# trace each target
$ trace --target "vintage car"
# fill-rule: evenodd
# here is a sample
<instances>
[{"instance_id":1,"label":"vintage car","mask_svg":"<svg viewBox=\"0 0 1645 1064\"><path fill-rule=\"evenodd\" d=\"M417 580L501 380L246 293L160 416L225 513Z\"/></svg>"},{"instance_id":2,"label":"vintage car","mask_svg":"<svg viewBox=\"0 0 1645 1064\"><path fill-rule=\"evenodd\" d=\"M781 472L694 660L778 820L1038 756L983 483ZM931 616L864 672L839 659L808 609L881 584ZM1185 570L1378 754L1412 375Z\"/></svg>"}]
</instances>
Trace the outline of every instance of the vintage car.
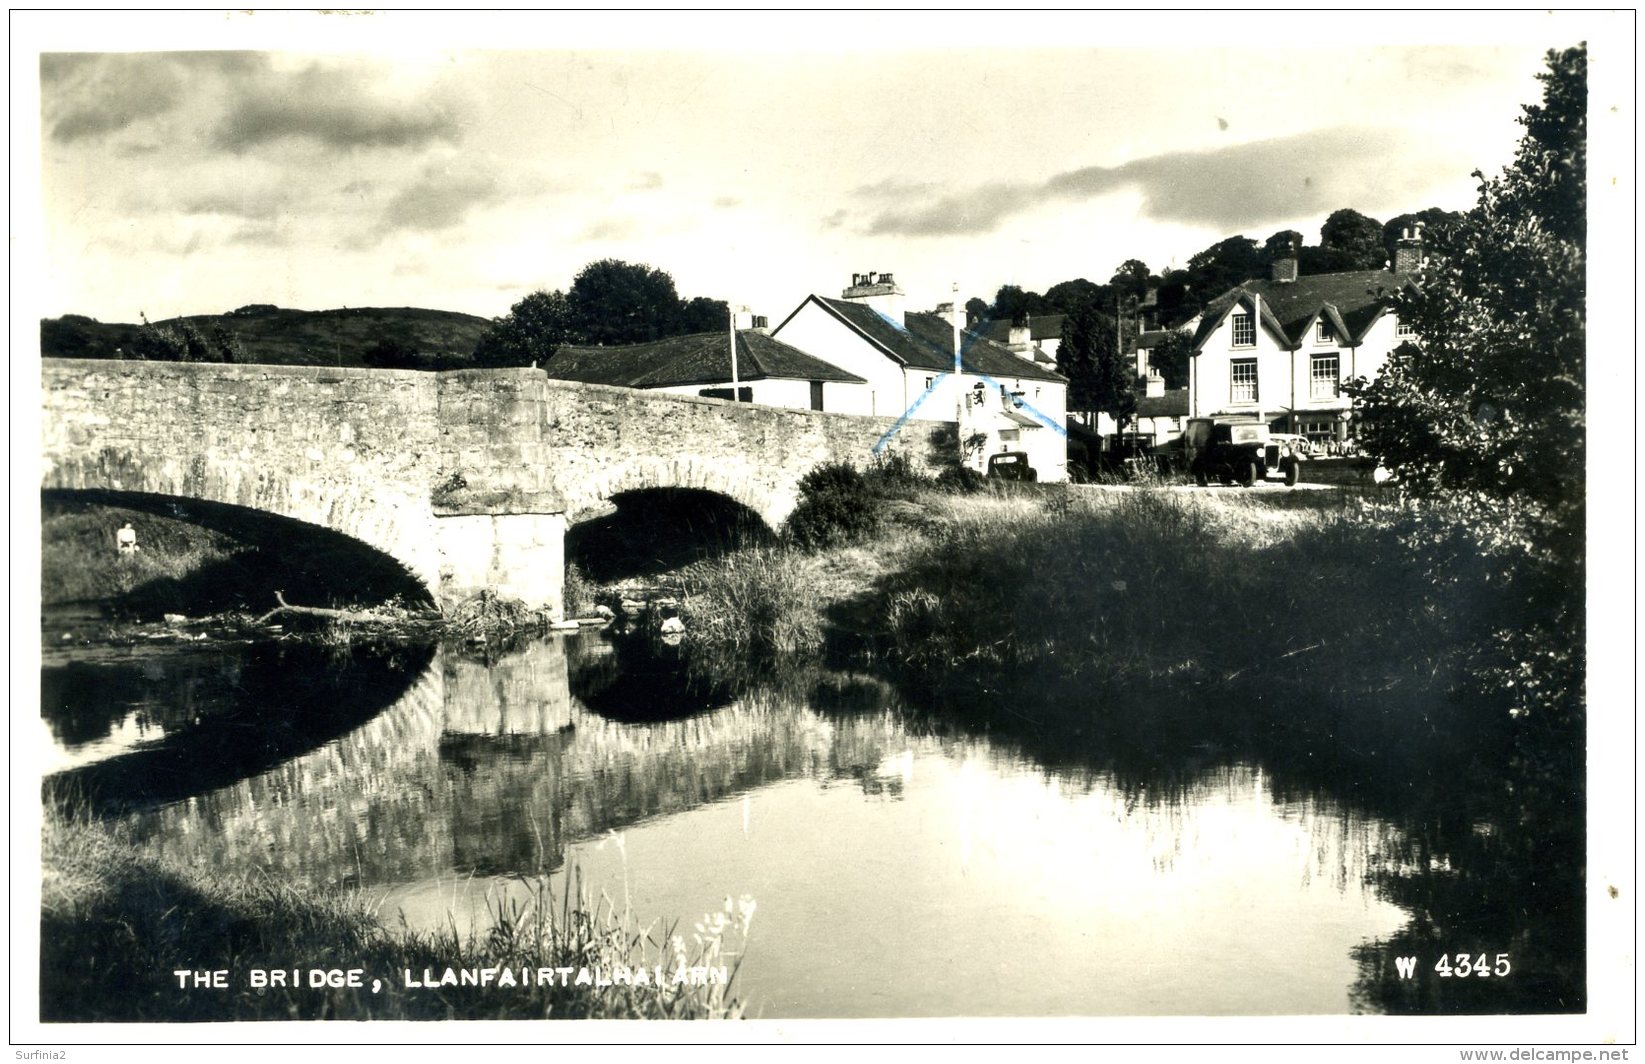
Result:
<instances>
[{"instance_id":1,"label":"vintage car","mask_svg":"<svg viewBox=\"0 0 1645 1064\"><path fill-rule=\"evenodd\" d=\"M1306 440L1299 436L1272 433L1266 424L1254 422L1220 422L1205 417L1189 420L1182 439L1190 470L1198 486L1207 486L1213 477L1223 484L1235 483L1248 487L1271 476L1280 479L1289 487L1298 483L1307 447Z\"/></svg>"},{"instance_id":2,"label":"vintage car","mask_svg":"<svg viewBox=\"0 0 1645 1064\"><path fill-rule=\"evenodd\" d=\"M987 477L999 479L1030 482L1037 481L1037 471L1030 465L1027 453L1018 451L1010 451L990 455L987 464Z\"/></svg>"}]
</instances>

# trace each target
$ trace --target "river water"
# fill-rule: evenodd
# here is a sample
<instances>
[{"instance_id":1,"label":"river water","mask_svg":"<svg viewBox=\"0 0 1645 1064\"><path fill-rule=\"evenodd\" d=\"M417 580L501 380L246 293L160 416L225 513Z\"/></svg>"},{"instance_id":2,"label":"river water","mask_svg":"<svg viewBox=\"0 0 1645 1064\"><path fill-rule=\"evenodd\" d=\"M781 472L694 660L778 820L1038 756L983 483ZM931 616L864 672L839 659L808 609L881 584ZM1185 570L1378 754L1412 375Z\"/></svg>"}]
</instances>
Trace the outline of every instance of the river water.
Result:
<instances>
[{"instance_id":1,"label":"river water","mask_svg":"<svg viewBox=\"0 0 1645 1064\"><path fill-rule=\"evenodd\" d=\"M213 870L258 871L292 883L359 888L387 921L422 928L480 926L538 873L563 890L568 872L645 923L691 925L734 898L757 905L734 989L753 1017L1337 1014L1380 1008L1364 986L1382 947L1413 919L1379 884L1413 852L1404 830L1344 789L1281 782L1262 758L1207 742L1159 753L1084 743L912 709L891 686L867 676L820 673L750 690L696 685L634 665L597 635L547 637L490 655L451 647L345 654L281 645L167 647L51 657L43 673L44 756L53 787L82 794L175 858Z\"/></svg>"}]
</instances>

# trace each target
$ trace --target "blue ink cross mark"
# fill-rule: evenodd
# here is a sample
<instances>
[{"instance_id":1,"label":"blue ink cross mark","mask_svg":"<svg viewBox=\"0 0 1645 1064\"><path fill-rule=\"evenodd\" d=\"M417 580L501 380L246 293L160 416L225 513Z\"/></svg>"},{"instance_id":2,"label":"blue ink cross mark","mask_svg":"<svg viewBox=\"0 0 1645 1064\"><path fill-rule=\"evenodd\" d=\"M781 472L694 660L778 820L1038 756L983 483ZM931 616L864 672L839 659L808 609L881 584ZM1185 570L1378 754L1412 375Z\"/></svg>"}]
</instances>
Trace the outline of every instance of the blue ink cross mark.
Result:
<instances>
[{"instance_id":1,"label":"blue ink cross mark","mask_svg":"<svg viewBox=\"0 0 1645 1064\"><path fill-rule=\"evenodd\" d=\"M961 329L962 341L955 346L952 370L943 371L933 379L907 409L873 446L872 454L877 457L883 454L888 445L921 406L937 389L944 379L950 376L963 377L966 373L964 355L972 345L982 339L977 332ZM1037 420L1053 429L1066 439L1068 435L1066 427L1025 401L1016 403ZM874 312L895 329L913 341L923 344L933 351L941 351L939 347L928 340L909 331L904 324L897 322L876 308ZM986 373L974 370L973 374L992 388L998 388L1003 392L1006 388ZM984 328L989 322L985 319L977 324Z\"/></svg>"}]
</instances>

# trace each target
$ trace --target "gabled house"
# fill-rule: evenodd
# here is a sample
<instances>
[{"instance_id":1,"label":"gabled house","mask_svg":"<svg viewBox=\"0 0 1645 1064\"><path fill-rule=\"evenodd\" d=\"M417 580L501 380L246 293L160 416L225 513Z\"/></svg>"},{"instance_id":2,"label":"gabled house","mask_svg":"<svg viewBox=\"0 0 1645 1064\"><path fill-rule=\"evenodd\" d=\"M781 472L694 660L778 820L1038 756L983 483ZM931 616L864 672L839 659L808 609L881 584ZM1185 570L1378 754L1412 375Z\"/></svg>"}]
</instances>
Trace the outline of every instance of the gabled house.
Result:
<instances>
[{"instance_id":1,"label":"gabled house","mask_svg":"<svg viewBox=\"0 0 1645 1064\"><path fill-rule=\"evenodd\" d=\"M1350 397L1343 393L1343 383L1357 377L1374 378L1379 374L1390 352L1412 336L1393 311L1390 296L1413 280L1420 257L1420 233L1405 233L1393 270L1354 271L1298 277L1295 253L1275 260L1271 279L1245 282L1208 303L1195 326L1188 392L1190 417L1253 418L1267 423L1276 431L1300 433L1318 441L1347 440L1352 433Z\"/></svg>"},{"instance_id":2,"label":"gabled house","mask_svg":"<svg viewBox=\"0 0 1645 1064\"><path fill-rule=\"evenodd\" d=\"M966 329L963 309L944 303L930 313L904 310L904 293L889 274L857 274L838 299L811 294L772 332L776 336L865 379L869 399L867 413L894 418L904 417L957 422L962 461L982 472L989 454L1024 450L1041 480L1066 480L1066 379L1047 366L1017 356L1008 349Z\"/></svg>"},{"instance_id":3,"label":"gabled house","mask_svg":"<svg viewBox=\"0 0 1645 1064\"><path fill-rule=\"evenodd\" d=\"M647 343L606 347L568 345L560 347L544 366L549 376L558 379L661 391L666 393L732 400L731 330L674 337ZM848 413L867 413L866 380L768 335L762 327L737 329L736 400L780 407Z\"/></svg>"}]
</instances>

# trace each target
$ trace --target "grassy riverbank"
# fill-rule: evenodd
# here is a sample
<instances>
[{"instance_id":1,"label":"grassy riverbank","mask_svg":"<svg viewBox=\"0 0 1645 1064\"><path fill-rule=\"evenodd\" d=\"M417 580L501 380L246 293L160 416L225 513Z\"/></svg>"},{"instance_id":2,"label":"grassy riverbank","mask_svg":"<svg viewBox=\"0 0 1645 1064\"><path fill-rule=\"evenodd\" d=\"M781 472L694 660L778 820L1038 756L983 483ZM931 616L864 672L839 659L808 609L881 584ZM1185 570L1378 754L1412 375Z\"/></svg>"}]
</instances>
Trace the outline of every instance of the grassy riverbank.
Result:
<instances>
[{"instance_id":1,"label":"grassy riverbank","mask_svg":"<svg viewBox=\"0 0 1645 1064\"><path fill-rule=\"evenodd\" d=\"M1458 704L1492 702L1478 711L1499 715L1513 702L1511 661L1499 633L1548 625L1528 591L1530 567L1498 556L1467 527L1435 509L1376 491L1100 489L1051 486L967 494L919 484L874 484L861 504L878 515L867 527L821 547L783 546L736 553L680 572L689 649L710 662L824 661L879 668L931 698L964 700L980 692L1012 692L1052 701L1102 688L1219 688L1242 693L1245 702L1299 706L1301 718L1334 719L1346 705L1372 703L1409 725L1469 727Z\"/></svg>"},{"instance_id":2,"label":"grassy riverbank","mask_svg":"<svg viewBox=\"0 0 1645 1064\"><path fill-rule=\"evenodd\" d=\"M673 986L677 966L725 966L718 937L691 958L663 931L648 933L609 905L554 896L538 881L531 904L498 905L495 927L482 936L386 929L358 896L316 894L293 885L187 868L129 839L117 826L50 810L44 826L41 943L41 1019L50 1022L122 1022L317 1019L713 1018L737 1016L739 1009L726 984ZM408 986L407 971L422 985L426 968L438 979L448 969L497 969L484 986ZM659 969L665 985L576 985L578 971L606 979L619 969ZM361 987L312 988L308 984L310 969L361 969ZM254 987L251 972L300 969L303 987ZM225 989L178 984L178 970L227 972ZM544 968L566 969L573 985L540 985L535 973ZM503 968L524 985L500 985Z\"/></svg>"}]
</instances>

